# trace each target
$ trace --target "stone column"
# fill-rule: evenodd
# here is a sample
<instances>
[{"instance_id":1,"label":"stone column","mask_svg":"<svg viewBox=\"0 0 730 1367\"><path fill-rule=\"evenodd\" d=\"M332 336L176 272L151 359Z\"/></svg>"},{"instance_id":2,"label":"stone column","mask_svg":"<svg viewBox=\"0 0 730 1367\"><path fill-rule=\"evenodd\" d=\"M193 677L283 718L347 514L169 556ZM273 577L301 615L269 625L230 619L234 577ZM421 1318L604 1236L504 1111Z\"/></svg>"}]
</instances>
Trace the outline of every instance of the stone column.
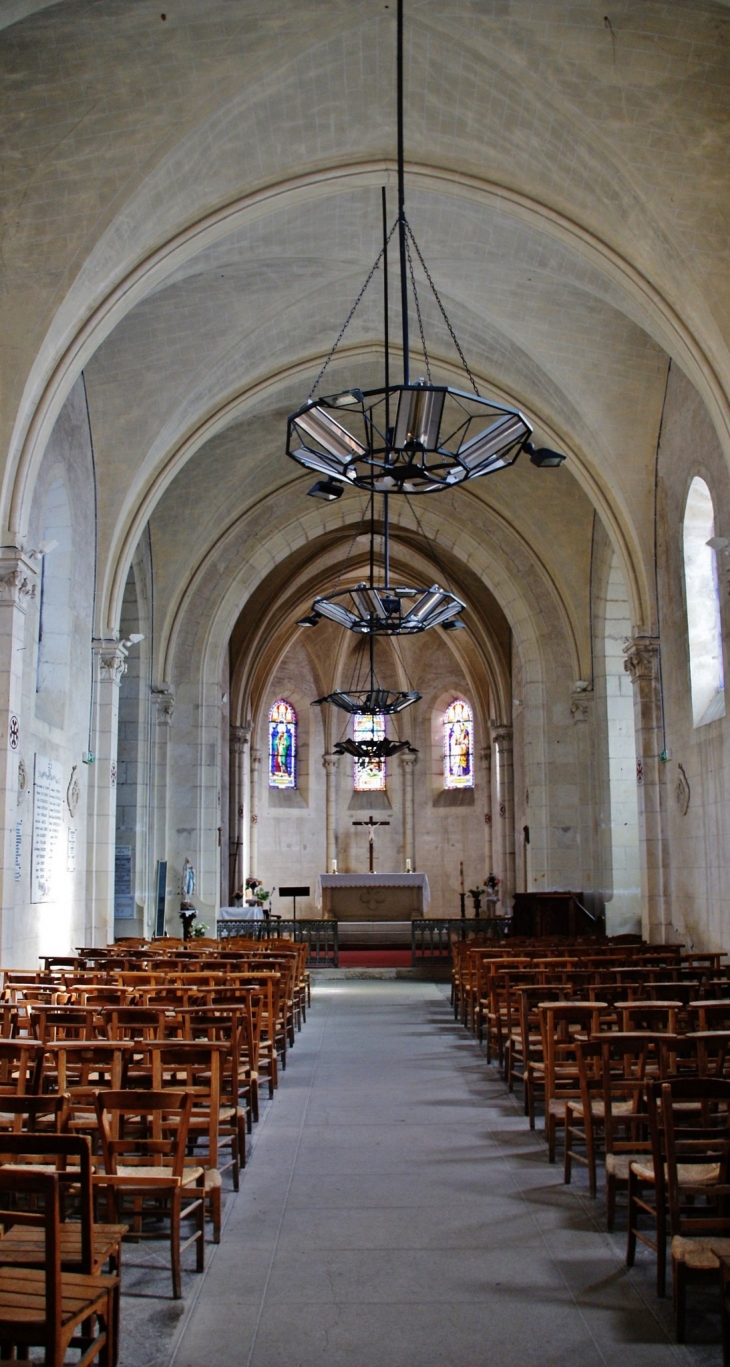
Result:
<instances>
[{"instance_id":1,"label":"stone column","mask_svg":"<svg viewBox=\"0 0 730 1367\"><path fill-rule=\"evenodd\" d=\"M642 933L650 942L661 943L668 939L671 925L670 904L670 869L667 812L666 767L660 757L663 748L662 705L659 672L660 641L656 636L638 635L625 647L625 668L632 680L634 709L642 894Z\"/></svg>"},{"instance_id":2,"label":"stone column","mask_svg":"<svg viewBox=\"0 0 730 1367\"><path fill-rule=\"evenodd\" d=\"M485 873L488 874L493 871L494 854L493 845L492 777L492 746L484 746L479 753L482 766L484 782L485 859Z\"/></svg>"},{"instance_id":3,"label":"stone column","mask_svg":"<svg viewBox=\"0 0 730 1367\"><path fill-rule=\"evenodd\" d=\"M400 760L403 778L403 826L404 870L406 866L406 860L410 858L412 870L416 870L415 790L415 769L418 758L418 754L405 752L401 755Z\"/></svg>"},{"instance_id":4,"label":"stone column","mask_svg":"<svg viewBox=\"0 0 730 1367\"><path fill-rule=\"evenodd\" d=\"M246 748L249 741L251 728L250 724L230 727L230 818L229 822L230 842L229 874L228 878L229 888L228 900L230 905L235 893L243 887L246 867L244 860L245 851L244 828L245 798L245 775L247 760Z\"/></svg>"},{"instance_id":5,"label":"stone column","mask_svg":"<svg viewBox=\"0 0 730 1367\"><path fill-rule=\"evenodd\" d=\"M13 548L4 548L0 554L0 806L2 813L2 855L0 904L2 911L1 942L4 963L12 964L15 933L15 842L21 757L25 744L25 732L30 720L22 705L22 687L27 605L36 595L36 563ZM30 830L24 834L25 850L30 851ZM29 750L23 764L31 764ZM26 783L32 781L25 770Z\"/></svg>"},{"instance_id":6,"label":"stone column","mask_svg":"<svg viewBox=\"0 0 730 1367\"><path fill-rule=\"evenodd\" d=\"M168 684L152 688L155 721L153 773L153 833L152 856L150 860L151 895L151 914L148 918L150 932L156 934L157 912L157 861L168 859L168 796L170 735L175 706L175 693ZM172 927L172 933L179 934L179 922Z\"/></svg>"},{"instance_id":7,"label":"stone column","mask_svg":"<svg viewBox=\"0 0 730 1367\"><path fill-rule=\"evenodd\" d=\"M116 837L116 803L118 724L120 681L126 669L126 651L116 641L95 639L92 643L93 669L92 744L94 757L89 776L89 803L87 837L87 934L90 945L102 945L112 942L114 934L114 884Z\"/></svg>"},{"instance_id":8,"label":"stone column","mask_svg":"<svg viewBox=\"0 0 730 1367\"><path fill-rule=\"evenodd\" d=\"M339 755L331 753L325 753L322 758L323 766L325 770L325 872L329 873L333 862L337 857L336 808L337 786L337 777L339 762Z\"/></svg>"},{"instance_id":9,"label":"stone column","mask_svg":"<svg viewBox=\"0 0 730 1367\"><path fill-rule=\"evenodd\" d=\"M499 867L497 871L502 881L500 894L502 911L506 911L512 908L515 889L515 828L514 805L513 750L513 728L493 720L490 724L492 744L495 751L496 844Z\"/></svg>"},{"instance_id":10,"label":"stone column","mask_svg":"<svg viewBox=\"0 0 730 1367\"><path fill-rule=\"evenodd\" d=\"M597 826L596 821L597 805L595 749L594 744L594 692L590 689L572 691L570 709L575 728L576 764L578 779L578 822L580 845L580 867L576 872L580 877L581 890L587 894L597 891L595 884Z\"/></svg>"},{"instance_id":11,"label":"stone column","mask_svg":"<svg viewBox=\"0 0 730 1367\"><path fill-rule=\"evenodd\" d=\"M249 874L253 877L259 877L257 868L258 852L258 828L260 800L262 757L261 751L255 748L251 748L250 755L250 805L249 838Z\"/></svg>"}]
</instances>

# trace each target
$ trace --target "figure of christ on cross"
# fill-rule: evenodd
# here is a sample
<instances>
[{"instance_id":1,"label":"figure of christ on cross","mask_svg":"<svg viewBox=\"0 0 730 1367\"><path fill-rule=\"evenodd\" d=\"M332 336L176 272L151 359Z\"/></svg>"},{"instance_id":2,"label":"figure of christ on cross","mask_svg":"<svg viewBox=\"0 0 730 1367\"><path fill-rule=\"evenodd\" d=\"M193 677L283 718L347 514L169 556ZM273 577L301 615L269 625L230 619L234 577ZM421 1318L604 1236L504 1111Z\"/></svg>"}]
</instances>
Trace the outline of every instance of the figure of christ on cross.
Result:
<instances>
[{"instance_id":1,"label":"figure of christ on cross","mask_svg":"<svg viewBox=\"0 0 730 1367\"><path fill-rule=\"evenodd\" d=\"M390 826L390 821L375 821L371 813L367 821L352 821L353 826L360 826L369 828L369 873L375 873L374 860L374 828L381 826Z\"/></svg>"}]
</instances>

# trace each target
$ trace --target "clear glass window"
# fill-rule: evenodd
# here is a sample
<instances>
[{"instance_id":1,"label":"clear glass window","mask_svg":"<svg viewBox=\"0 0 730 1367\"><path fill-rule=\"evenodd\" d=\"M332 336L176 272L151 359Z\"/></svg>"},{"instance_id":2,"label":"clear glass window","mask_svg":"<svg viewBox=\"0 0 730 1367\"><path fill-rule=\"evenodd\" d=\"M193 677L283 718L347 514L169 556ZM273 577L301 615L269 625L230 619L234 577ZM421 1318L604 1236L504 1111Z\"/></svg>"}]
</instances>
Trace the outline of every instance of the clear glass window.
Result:
<instances>
[{"instance_id":1,"label":"clear glass window","mask_svg":"<svg viewBox=\"0 0 730 1367\"><path fill-rule=\"evenodd\" d=\"M716 550L709 542L715 538L715 521L712 497L706 482L698 476L691 481L684 515L683 540L691 693L693 721L695 727L708 723L725 714L721 613Z\"/></svg>"}]
</instances>

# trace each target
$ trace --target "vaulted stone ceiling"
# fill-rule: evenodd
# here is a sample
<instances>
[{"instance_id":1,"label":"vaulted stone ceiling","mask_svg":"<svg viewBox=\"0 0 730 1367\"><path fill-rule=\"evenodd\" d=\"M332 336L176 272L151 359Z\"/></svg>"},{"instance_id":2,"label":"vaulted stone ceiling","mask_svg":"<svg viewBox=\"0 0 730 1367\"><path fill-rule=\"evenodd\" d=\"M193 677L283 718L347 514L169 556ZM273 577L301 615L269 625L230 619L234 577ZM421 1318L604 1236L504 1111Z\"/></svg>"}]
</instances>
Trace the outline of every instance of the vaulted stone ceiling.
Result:
<instances>
[{"instance_id":1,"label":"vaulted stone ceiling","mask_svg":"<svg viewBox=\"0 0 730 1367\"><path fill-rule=\"evenodd\" d=\"M44 7L13 0L2 8L3 171L2 437L9 454L3 489L4 535L23 538L34 471L69 385L84 368L98 478L98 635L115 632L130 556L149 519L155 565L159 672L164 677L171 633L198 578L213 568L223 595L235 588L237 568L255 546L262 563L242 595L304 542L326 581L328 535L350 536L363 500L348 494L334 510L303 498L309 482L283 454L286 413L302 402L380 247L380 185L394 210L394 4L361 0L63 0ZM700 390L729 456L730 316L728 136L730 14L721 3L595 3L591 0L410 0L407 5L406 142L409 217L462 343L484 389L524 410L545 442L568 451L570 464L558 472L537 472L527 463L423 507L424 526L445 552L469 535L484 551L483 578L503 605L509 582L536 575L561 614L581 672L589 654L588 571L594 512L603 520L622 558L636 623L652 623L652 473L670 357ZM381 377L381 304L376 280L331 368L331 388ZM459 382L458 362L438 313L424 291L425 321L438 376ZM413 519L401 510L404 549Z\"/></svg>"}]
</instances>

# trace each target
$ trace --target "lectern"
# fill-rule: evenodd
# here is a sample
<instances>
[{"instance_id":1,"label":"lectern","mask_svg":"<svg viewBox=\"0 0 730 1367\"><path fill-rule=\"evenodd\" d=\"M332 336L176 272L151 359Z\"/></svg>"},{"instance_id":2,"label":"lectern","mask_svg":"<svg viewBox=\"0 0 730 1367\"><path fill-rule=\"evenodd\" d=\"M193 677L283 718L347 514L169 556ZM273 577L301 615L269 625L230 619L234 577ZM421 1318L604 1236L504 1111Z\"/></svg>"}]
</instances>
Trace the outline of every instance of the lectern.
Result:
<instances>
[{"instance_id":1,"label":"lectern","mask_svg":"<svg viewBox=\"0 0 730 1367\"><path fill-rule=\"evenodd\" d=\"M296 921L296 897L307 897L311 894L309 886L294 886L292 887L279 887L279 897L291 897L293 900L293 920Z\"/></svg>"}]
</instances>

